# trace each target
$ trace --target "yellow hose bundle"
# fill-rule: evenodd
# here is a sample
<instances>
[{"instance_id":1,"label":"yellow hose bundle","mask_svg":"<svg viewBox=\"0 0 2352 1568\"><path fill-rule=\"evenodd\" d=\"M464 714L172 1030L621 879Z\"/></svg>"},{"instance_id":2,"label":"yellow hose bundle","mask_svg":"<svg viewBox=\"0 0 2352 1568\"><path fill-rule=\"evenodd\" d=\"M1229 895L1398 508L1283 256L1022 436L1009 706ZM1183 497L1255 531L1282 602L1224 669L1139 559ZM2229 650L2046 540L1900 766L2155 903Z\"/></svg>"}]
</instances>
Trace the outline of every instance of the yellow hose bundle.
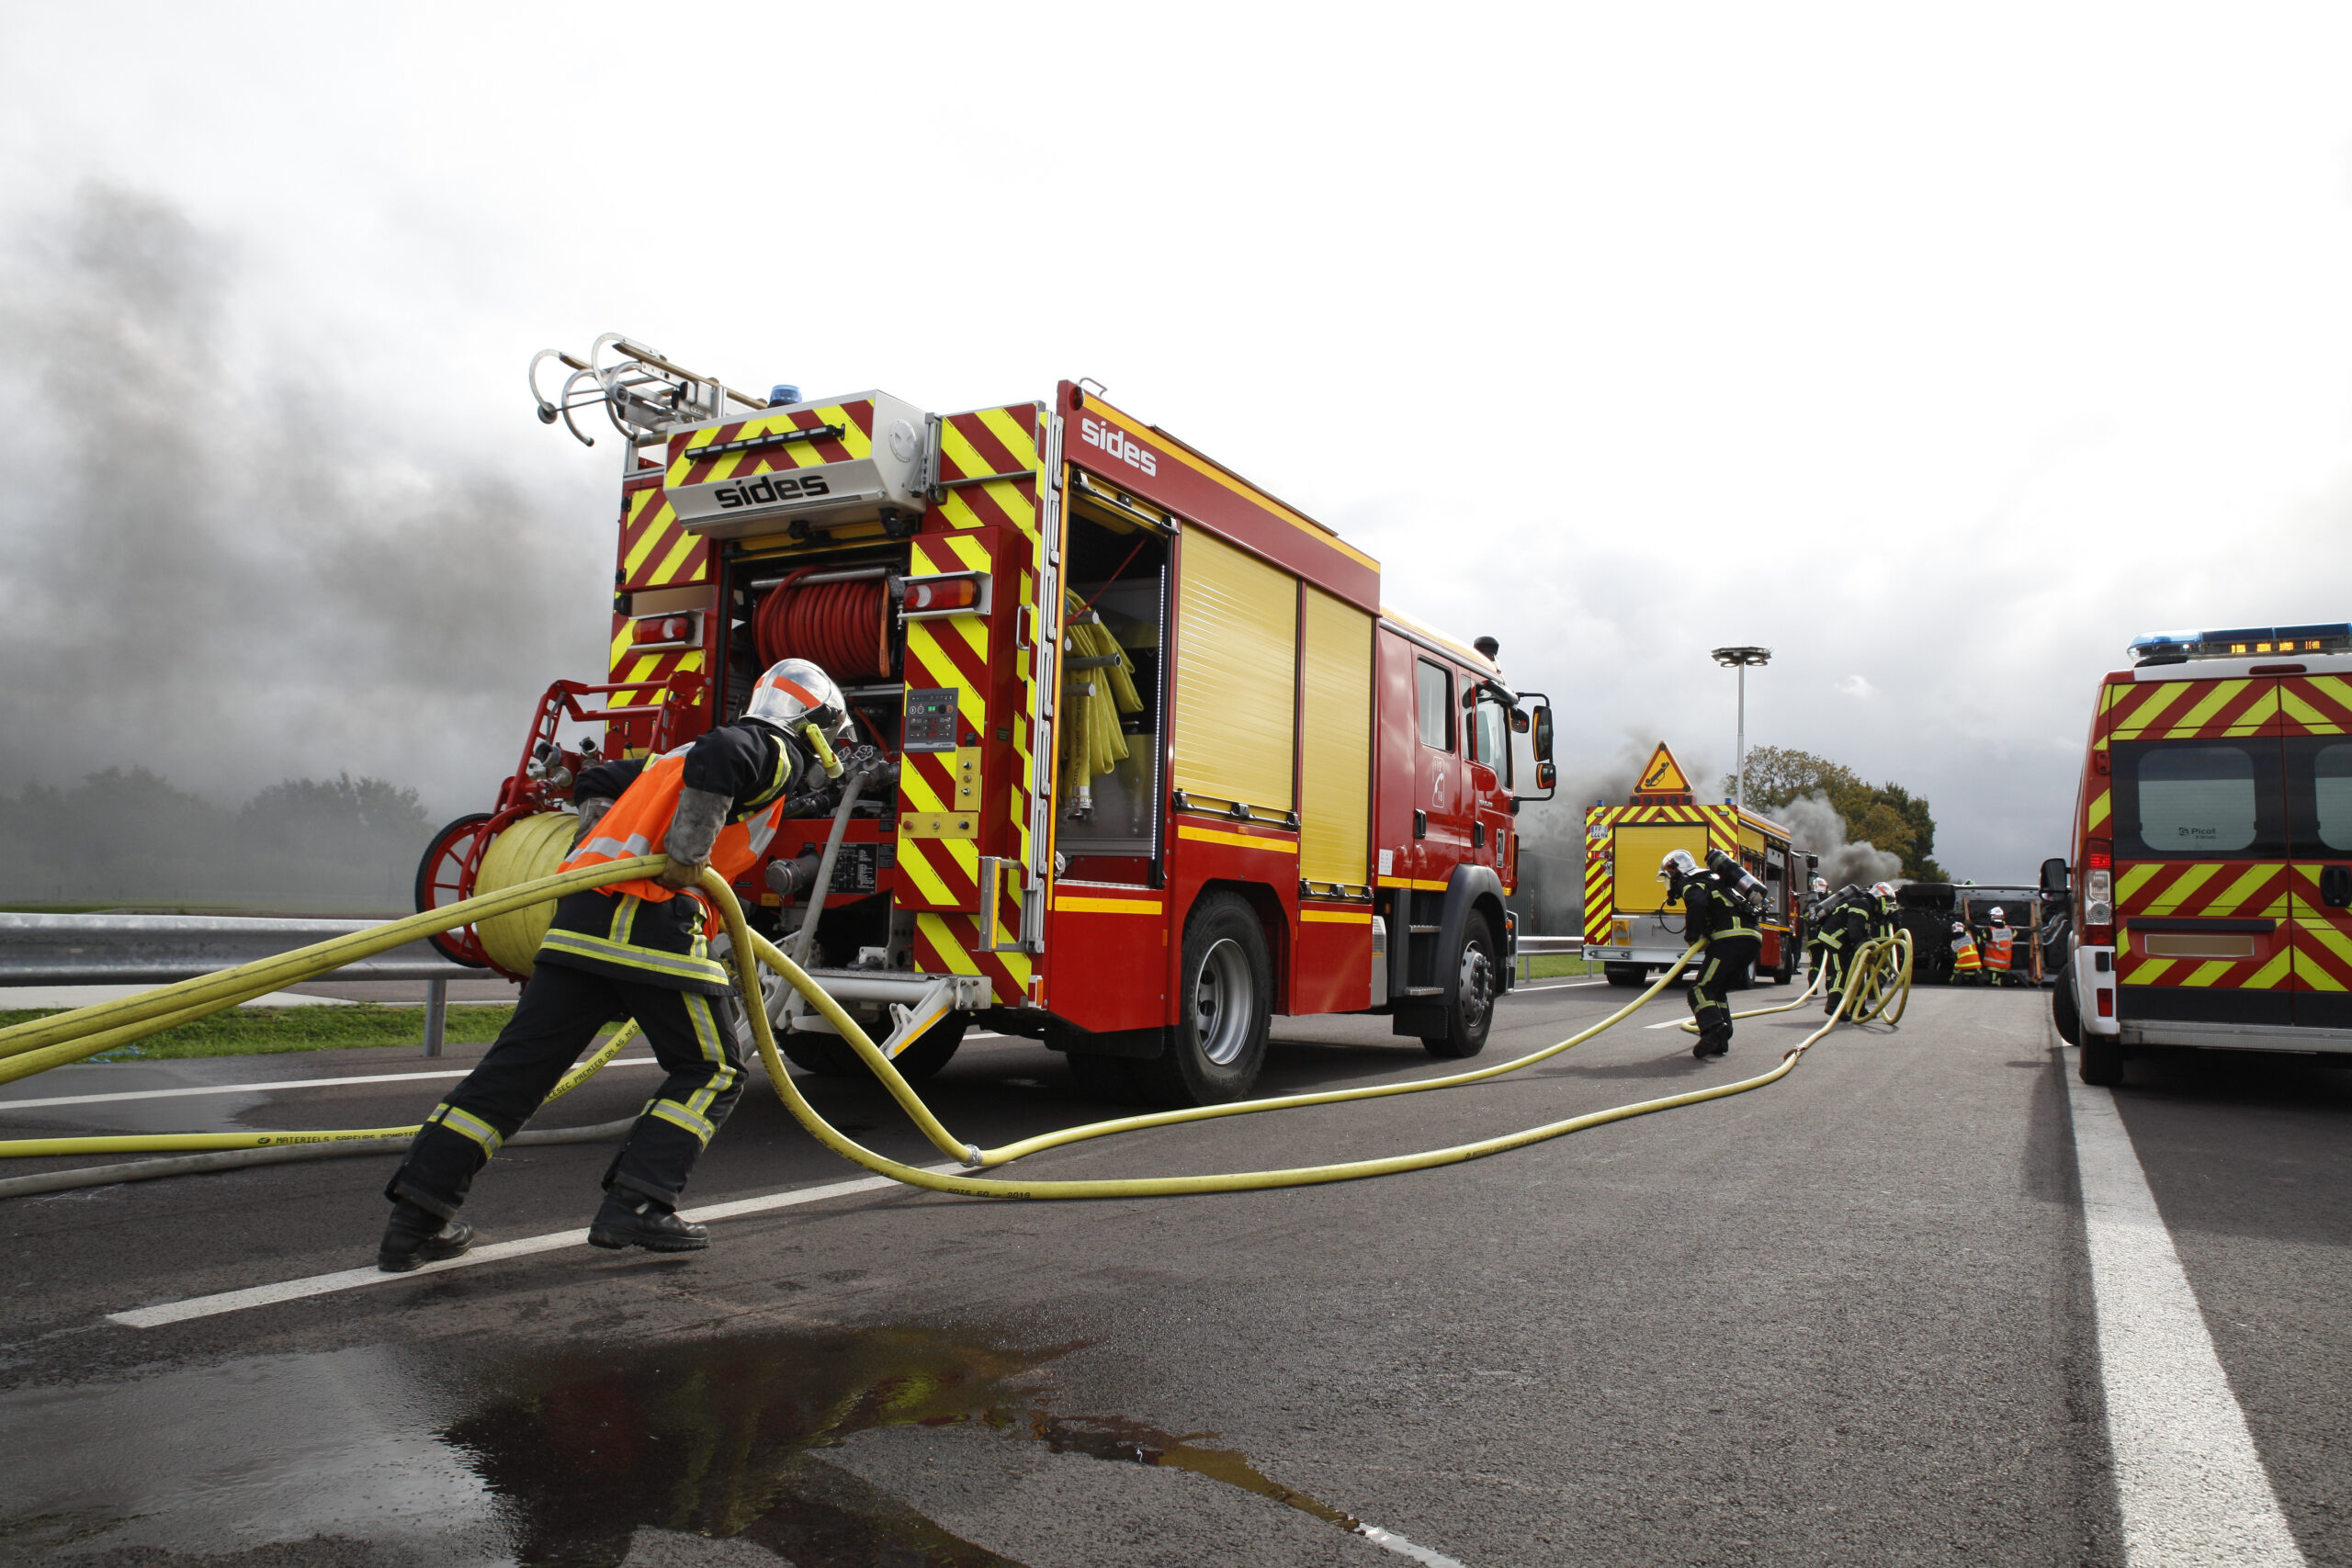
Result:
<instances>
[{"instance_id":1,"label":"yellow hose bundle","mask_svg":"<svg viewBox=\"0 0 2352 1568\"><path fill-rule=\"evenodd\" d=\"M1079 670L1065 669L1065 690L1075 681L1084 691L1066 711L1062 760L1065 777L1076 780L1109 773L1131 753L1120 726L1119 715L1141 711L1144 705L1133 681L1134 667L1126 652L1105 625L1079 622L1086 605L1074 592L1065 592L1065 611L1068 621L1067 658L1114 659L1115 663Z\"/></svg>"},{"instance_id":2,"label":"yellow hose bundle","mask_svg":"<svg viewBox=\"0 0 2352 1568\"><path fill-rule=\"evenodd\" d=\"M578 818L570 813L550 812L520 818L499 832L485 853L474 881L477 893L498 892L554 874L568 851ZM535 953L550 926L555 906L544 901L477 922L476 929L484 953L505 973L526 977L533 972Z\"/></svg>"}]
</instances>

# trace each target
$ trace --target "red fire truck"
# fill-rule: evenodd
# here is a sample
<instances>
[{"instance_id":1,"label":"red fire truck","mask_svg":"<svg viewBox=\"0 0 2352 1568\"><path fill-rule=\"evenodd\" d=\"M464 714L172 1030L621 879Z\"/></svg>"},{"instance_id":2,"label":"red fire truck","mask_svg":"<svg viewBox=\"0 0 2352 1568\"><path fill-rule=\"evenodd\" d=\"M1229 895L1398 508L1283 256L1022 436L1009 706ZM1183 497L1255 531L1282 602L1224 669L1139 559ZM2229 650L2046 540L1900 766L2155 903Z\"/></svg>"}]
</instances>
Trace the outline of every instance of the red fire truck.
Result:
<instances>
[{"instance_id":1,"label":"red fire truck","mask_svg":"<svg viewBox=\"0 0 2352 1568\"><path fill-rule=\"evenodd\" d=\"M1066 381L1048 399L938 414L876 390L820 399L741 393L627 339L608 335L583 359L550 352L571 376L538 409L547 423L601 410L623 440L609 678L550 687L496 808L446 828L418 872L420 908L547 872L560 855L570 782L587 761L673 749L739 712L757 674L779 657L813 659L842 684L862 737L897 763L896 789L847 804L806 961L913 1077L937 1070L973 1019L1066 1053L1082 1085L1109 1097L1200 1104L1244 1096L1260 1072L1272 1013L1378 1012L1440 1057L1476 1055L1512 973L1517 786L1552 787L1549 703L1508 686L1489 638L1471 647L1383 606L1377 562L1196 449ZM794 1062L820 1074L864 1070L823 1021L781 987L770 1008ZM467 928L445 950L513 976L526 971L543 913L504 931ZM754 870L739 889L768 932L795 937L808 920ZM787 822L768 859L808 864L838 826L824 818Z\"/></svg>"},{"instance_id":2,"label":"red fire truck","mask_svg":"<svg viewBox=\"0 0 2352 1568\"><path fill-rule=\"evenodd\" d=\"M2166 634L2134 641L2132 668L2106 675L2098 691L2075 819L2073 862L2044 864L2044 889L2071 896L2073 953L2052 998L2060 1033L2081 1046L2080 1077L2093 1084L2119 1083L2127 1053L2148 1045L2337 1054L2352 1049L2352 623Z\"/></svg>"}]
</instances>

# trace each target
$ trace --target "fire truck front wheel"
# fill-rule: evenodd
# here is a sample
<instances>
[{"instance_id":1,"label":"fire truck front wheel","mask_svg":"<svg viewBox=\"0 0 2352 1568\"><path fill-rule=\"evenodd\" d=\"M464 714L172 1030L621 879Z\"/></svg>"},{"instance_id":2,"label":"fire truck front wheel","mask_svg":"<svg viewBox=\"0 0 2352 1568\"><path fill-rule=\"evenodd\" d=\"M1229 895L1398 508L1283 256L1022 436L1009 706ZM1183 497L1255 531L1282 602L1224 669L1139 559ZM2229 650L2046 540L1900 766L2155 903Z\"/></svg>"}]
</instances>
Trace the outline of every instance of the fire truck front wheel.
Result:
<instances>
[{"instance_id":1,"label":"fire truck front wheel","mask_svg":"<svg viewBox=\"0 0 2352 1568\"><path fill-rule=\"evenodd\" d=\"M1183 939L1180 1019L1168 1032L1167 1047L1158 1058L1131 1064L1139 1087L1153 1102L1174 1107L1229 1102L1246 1097L1259 1075L1266 1049L1272 996L1272 971L1264 932L1254 908L1237 894L1215 891L1199 899L1187 920Z\"/></svg>"},{"instance_id":2,"label":"fire truck front wheel","mask_svg":"<svg viewBox=\"0 0 2352 1568\"><path fill-rule=\"evenodd\" d=\"M1491 1025L1500 971L1495 956L1495 944L1486 915L1473 912L1464 922L1461 949L1456 964L1457 980L1453 999L1445 1010L1446 1032L1423 1038L1424 1048L1434 1056L1450 1059L1474 1057L1483 1050Z\"/></svg>"}]
</instances>

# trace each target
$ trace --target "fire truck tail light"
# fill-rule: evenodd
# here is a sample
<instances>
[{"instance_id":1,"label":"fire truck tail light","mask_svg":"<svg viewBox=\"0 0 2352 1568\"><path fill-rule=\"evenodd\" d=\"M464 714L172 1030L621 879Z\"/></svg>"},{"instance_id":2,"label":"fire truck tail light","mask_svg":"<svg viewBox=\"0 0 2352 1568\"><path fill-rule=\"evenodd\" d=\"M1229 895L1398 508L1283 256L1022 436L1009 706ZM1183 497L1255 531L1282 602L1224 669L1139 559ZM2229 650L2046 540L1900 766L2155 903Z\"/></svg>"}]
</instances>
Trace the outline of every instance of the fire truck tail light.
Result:
<instances>
[{"instance_id":1,"label":"fire truck tail light","mask_svg":"<svg viewBox=\"0 0 2352 1568\"><path fill-rule=\"evenodd\" d=\"M917 611L956 609L969 607L978 601L977 582L968 578L956 578L939 582L910 581L907 586L905 604L908 609Z\"/></svg>"},{"instance_id":2,"label":"fire truck tail light","mask_svg":"<svg viewBox=\"0 0 2352 1568\"><path fill-rule=\"evenodd\" d=\"M2112 869L2111 840L2095 839L2086 841L2086 869L2096 871Z\"/></svg>"},{"instance_id":3,"label":"fire truck tail light","mask_svg":"<svg viewBox=\"0 0 2352 1568\"><path fill-rule=\"evenodd\" d=\"M685 614L638 618L633 624L632 643L638 646L683 643L694 640L694 617Z\"/></svg>"}]
</instances>

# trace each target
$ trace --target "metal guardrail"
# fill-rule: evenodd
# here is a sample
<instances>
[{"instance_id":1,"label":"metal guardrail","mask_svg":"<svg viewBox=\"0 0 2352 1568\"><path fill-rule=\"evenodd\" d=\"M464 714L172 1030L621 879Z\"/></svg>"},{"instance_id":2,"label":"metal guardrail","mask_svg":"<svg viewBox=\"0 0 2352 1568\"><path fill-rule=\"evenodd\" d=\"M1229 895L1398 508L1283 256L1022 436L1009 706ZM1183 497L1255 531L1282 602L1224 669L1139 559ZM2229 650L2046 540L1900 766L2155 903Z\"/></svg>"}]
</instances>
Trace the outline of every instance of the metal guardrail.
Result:
<instances>
[{"instance_id":1,"label":"metal guardrail","mask_svg":"<svg viewBox=\"0 0 2352 1568\"><path fill-rule=\"evenodd\" d=\"M210 974L341 936L368 931L386 922L352 919L308 919L220 916L0 913L0 986L162 985ZM439 1056L445 1041L448 982L454 978L483 978L487 972L452 964L422 940L315 977L332 981L426 980L424 1055Z\"/></svg>"}]
</instances>

